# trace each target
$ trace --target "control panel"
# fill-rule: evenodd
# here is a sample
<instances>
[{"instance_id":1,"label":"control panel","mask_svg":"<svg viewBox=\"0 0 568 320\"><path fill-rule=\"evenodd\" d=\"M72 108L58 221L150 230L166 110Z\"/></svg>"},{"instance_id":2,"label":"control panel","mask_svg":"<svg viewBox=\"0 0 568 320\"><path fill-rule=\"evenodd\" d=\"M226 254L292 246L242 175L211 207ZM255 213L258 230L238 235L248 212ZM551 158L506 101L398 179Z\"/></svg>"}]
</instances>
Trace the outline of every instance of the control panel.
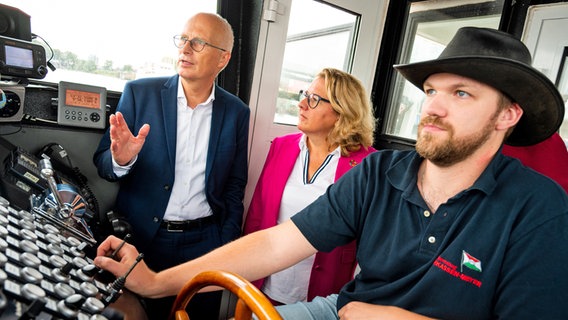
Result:
<instances>
[{"instance_id":1,"label":"control panel","mask_svg":"<svg viewBox=\"0 0 568 320\"><path fill-rule=\"evenodd\" d=\"M58 111L57 120L58 124L70 126L93 128L104 129L106 124L106 88L89 85L60 81L59 85L58 94Z\"/></svg>"},{"instance_id":2,"label":"control panel","mask_svg":"<svg viewBox=\"0 0 568 320\"><path fill-rule=\"evenodd\" d=\"M53 171L48 159L42 159L38 171L48 183L51 194L34 195L30 198L32 210L16 210L7 199L0 197L0 319L44 319L48 320L63 319L112 319L104 315L110 311L107 307L121 295L127 274L116 279L103 280L103 272L93 264L94 247L96 242L89 234L88 226L84 225L77 216L74 208L66 204L54 182Z\"/></svg>"}]
</instances>

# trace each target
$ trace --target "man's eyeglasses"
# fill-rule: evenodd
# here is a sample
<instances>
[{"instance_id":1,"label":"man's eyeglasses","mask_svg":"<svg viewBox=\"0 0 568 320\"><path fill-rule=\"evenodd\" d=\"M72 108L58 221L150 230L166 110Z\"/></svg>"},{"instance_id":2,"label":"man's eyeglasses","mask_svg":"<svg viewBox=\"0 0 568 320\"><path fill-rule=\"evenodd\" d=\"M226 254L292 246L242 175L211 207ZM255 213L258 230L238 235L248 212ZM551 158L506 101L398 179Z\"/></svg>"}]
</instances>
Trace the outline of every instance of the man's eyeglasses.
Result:
<instances>
[{"instance_id":1,"label":"man's eyeglasses","mask_svg":"<svg viewBox=\"0 0 568 320\"><path fill-rule=\"evenodd\" d=\"M309 93L308 91L300 90L299 93L299 99L300 101L307 97L307 102L308 106L312 109L315 109L318 105L320 101L324 101L325 102L330 103L330 101L318 95L313 93Z\"/></svg>"},{"instance_id":2,"label":"man's eyeglasses","mask_svg":"<svg viewBox=\"0 0 568 320\"><path fill-rule=\"evenodd\" d=\"M220 47L214 45L203 40L198 38L188 39L187 37L179 35L177 35L173 37L173 38L175 46L179 48L183 48L186 44L188 41L189 43L191 48L196 52L201 52L204 48L205 46L209 46L225 52L226 50Z\"/></svg>"}]
</instances>

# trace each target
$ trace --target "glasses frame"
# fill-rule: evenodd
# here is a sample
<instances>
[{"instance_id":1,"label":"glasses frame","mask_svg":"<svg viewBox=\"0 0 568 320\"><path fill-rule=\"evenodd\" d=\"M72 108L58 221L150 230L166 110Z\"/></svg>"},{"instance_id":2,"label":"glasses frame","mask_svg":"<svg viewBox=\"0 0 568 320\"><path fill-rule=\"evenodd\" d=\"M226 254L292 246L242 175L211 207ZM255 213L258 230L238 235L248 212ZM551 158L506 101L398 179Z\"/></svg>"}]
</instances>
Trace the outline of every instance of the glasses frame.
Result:
<instances>
[{"instance_id":1,"label":"glasses frame","mask_svg":"<svg viewBox=\"0 0 568 320\"><path fill-rule=\"evenodd\" d=\"M324 98L314 93L309 93L309 91L305 90L300 90L299 93L299 97L300 101L304 99L305 98L307 98L307 104L310 109L314 109L318 106L320 101L323 101L331 104L330 100ZM314 100L316 101L314 106L312 107L311 103L309 102L313 100Z\"/></svg>"},{"instance_id":2,"label":"glasses frame","mask_svg":"<svg viewBox=\"0 0 568 320\"><path fill-rule=\"evenodd\" d=\"M178 48L183 48L189 42L191 49L196 52L202 52L206 45L207 46L226 52L227 50L212 44L201 39L196 37L189 39L185 36L181 35L177 35L173 36L174 45ZM183 40L183 44L181 46L180 44ZM195 47L197 46L202 46L200 47Z\"/></svg>"}]
</instances>

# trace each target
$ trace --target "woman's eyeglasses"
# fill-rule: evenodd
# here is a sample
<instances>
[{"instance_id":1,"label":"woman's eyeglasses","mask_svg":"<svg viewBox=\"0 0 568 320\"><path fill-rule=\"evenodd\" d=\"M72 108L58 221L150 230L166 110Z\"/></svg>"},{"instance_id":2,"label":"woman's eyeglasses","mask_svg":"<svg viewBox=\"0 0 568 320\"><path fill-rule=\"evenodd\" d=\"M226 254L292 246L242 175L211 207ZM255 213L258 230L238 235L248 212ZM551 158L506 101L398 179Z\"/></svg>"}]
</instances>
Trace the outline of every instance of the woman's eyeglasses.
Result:
<instances>
[{"instance_id":1,"label":"woman's eyeglasses","mask_svg":"<svg viewBox=\"0 0 568 320\"><path fill-rule=\"evenodd\" d=\"M330 101L318 95L313 93L309 93L308 91L300 90L299 93L299 99L300 101L304 99L305 98L307 99L307 103L309 108L314 109L318 106L319 102L322 101L329 103L330 103Z\"/></svg>"}]
</instances>

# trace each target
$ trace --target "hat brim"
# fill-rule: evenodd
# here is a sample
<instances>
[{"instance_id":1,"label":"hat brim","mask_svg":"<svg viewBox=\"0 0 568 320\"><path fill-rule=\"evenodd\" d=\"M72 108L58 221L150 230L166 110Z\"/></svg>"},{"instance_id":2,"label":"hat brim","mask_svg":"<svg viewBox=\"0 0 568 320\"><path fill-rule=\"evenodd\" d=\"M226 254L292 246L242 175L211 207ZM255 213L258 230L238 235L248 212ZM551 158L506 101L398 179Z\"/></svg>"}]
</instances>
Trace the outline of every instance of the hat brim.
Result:
<instances>
[{"instance_id":1,"label":"hat brim","mask_svg":"<svg viewBox=\"0 0 568 320\"><path fill-rule=\"evenodd\" d=\"M529 66L510 59L473 56L467 56L419 62L394 66L394 68L410 82L423 91L423 82L431 75L437 73L451 73L467 77L489 85L504 93L520 105L523 110L523 115L513 131L504 143L514 146L521 146L532 145L545 140L557 131L562 123L564 115L564 103L562 98L555 86L549 79L540 72Z\"/></svg>"}]
</instances>

